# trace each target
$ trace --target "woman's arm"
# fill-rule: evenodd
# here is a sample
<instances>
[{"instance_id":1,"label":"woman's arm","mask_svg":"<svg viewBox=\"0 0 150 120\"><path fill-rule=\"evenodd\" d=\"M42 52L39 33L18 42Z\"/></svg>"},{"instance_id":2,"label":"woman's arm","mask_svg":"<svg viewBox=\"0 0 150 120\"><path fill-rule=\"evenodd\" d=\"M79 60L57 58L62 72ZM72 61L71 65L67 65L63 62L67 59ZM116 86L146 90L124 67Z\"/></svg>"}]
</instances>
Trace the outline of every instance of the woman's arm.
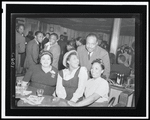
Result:
<instances>
[{"instance_id":1,"label":"woman's arm","mask_svg":"<svg viewBox=\"0 0 150 120\"><path fill-rule=\"evenodd\" d=\"M23 79L24 82L29 82L31 79L33 72L33 68L31 66L27 71Z\"/></svg>"},{"instance_id":2,"label":"woman's arm","mask_svg":"<svg viewBox=\"0 0 150 120\"><path fill-rule=\"evenodd\" d=\"M96 93L93 93L92 95L81 101L77 103L76 103L69 101L68 102L69 105L74 106L79 106L77 107L81 106L85 106L89 105L93 103L100 98L100 95Z\"/></svg>"},{"instance_id":3,"label":"woman's arm","mask_svg":"<svg viewBox=\"0 0 150 120\"><path fill-rule=\"evenodd\" d=\"M78 74L79 78L78 87L74 94L73 95L73 96L70 101L77 102L78 99L83 96L83 95L85 88L85 83L86 83L88 79L88 75L87 70L85 67L81 67L80 69L79 76Z\"/></svg>"},{"instance_id":4,"label":"woman's arm","mask_svg":"<svg viewBox=\"0 0 150 120\"><path fill-rule=\"evenodd\" d=\"M24 84L29 82L30 81L34 70L33 66L31 66L27 71L23 79L23 82Z\"/></svg>"},{"instance_id":5,"label":"woman's arm","mask_svg":"<svg viewBox=\"0 0 150 120\"><path fill-rule=\"evenodd\" d=\"M95 91L93 92L94 93L82 101L79 102L75 104L76 103L69 102L67 103L73 106L86 106L91 104L100 98L100 97L103 98L103 96L108 95L109 91L109 86L107 81L105 81L98 83L97 86L94 87L97 87Z\"/></svg>"},{"instance_id":6,"label":"woman's arm","mask_svg":"<svg viewBox=\"0 0 150 120\"><path fill-rule=\"evenodd\" d=\"M66 97L66 93L65 89L62 85L62 78L59 74L58 72L57 82L56 87L56 93L57 97L65 99Z\"/></svg>"}]
</instances>

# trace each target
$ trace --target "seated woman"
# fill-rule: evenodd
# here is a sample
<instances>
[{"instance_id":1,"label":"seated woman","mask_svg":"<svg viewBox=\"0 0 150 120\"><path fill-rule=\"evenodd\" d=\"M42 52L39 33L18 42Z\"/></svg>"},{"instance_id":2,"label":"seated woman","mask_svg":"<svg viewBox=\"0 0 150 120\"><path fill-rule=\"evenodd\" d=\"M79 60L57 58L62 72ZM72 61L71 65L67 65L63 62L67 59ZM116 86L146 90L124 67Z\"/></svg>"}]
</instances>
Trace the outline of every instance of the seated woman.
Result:
<instances>
[{"instance_id":1,"label":"seated woman","mask_svg":"<svg viewBox=\"0 0 150 120\"><path fill-rule=\"evenodd\" d=\"M86 84L85 93L84 91L85 97L85 99L81 101L76 103L71 101L68 101L68 104L72 106L90 106L101 107L99 106L107 107L108 105L108 99L109 89L109 85L107 81L101 77L101 76L104 71L104 66L101 60L102 59L97 59L92 62L92 64L91 73L93 78L88 80Z\"/></svg>"},{"instance_id":2,"label":"seated woman","mask_svg":"<svg viewBox=\"0 0 150 120\"><path fill-rule=\"evenodd\" d=\"M63 64L66 68L60 71L58 75L57 83L56 88L56 96L60 98L61 98L75 102L80 101L82 99L84 90L85 88L85 84L88 79L88 75L87 70L85 67L81 67L79 66L79 62L78 55L76 50L72 50L66 53L65 54L63 58Z\"/></svg>"},{"instance_id":3,"label":"seated woman","mask_svg":"<svg viewBox=\"0 0 150 120\"><path fill-rule=\"evenodd\" d=\"M50 52L46 51L41 51L40 56L39 54L40 59L40 63L42 64L38 64L30 67L30 68L25 75L23 79L23 84L27 84L31 79L31 81L29 85L30 86L37 88L39 88L44 89L44 93L42 94L47 95L53 95L54 91L55 91L57 79L58 71L56 68L51 65L53 61L53 56Z\"/></svg>"}]
</instances>

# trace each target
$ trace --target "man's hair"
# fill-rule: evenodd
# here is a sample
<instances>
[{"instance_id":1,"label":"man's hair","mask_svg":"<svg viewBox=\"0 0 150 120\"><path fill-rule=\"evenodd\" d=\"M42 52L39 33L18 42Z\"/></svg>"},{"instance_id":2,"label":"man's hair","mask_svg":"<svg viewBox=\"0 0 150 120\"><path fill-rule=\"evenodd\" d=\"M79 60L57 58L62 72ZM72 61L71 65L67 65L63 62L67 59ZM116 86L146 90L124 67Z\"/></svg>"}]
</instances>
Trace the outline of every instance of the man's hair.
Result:
<instances>
[{"instance_id":1,"label":"man's hair","mask_svg":"<svg viewBox=\"0 0 150 120\"><path fill-rule=\"evenodd\" d=\"M96 34L94 33L90 33L86 36L86 40L88 37L95 37L98 42L98 38Z\"/></svg>"},{"instance_id":2,"label":"man's hair","mask_svg":"<svg viewBox=\"0 0 150 120\"><path fill-rule=\"evenodd\" d=\"M61 33L60 37L64 37L63 33L62 35Z\"/></svg>"},{"instance_id":3,"label":"man's hair","mask_svg":"<svg viewBox=\"0 0 150 120\"><path fill-rule=\"evenodd\" d=\"M28 35L33 35L33 33L34 32L30 31L29 30Z\"/></svg>"},{"instance_id":4,"label":"man's hair","mask_svg":"<svg viewBox=\"0 0 150 120\"><path fill-rule=\"evenodd\" d=\"M36 31L35 34L36 37L39 33L43 34L44 33L40 31Z\"/></svg>"},{"instance_id":5,"label":"man's hair","mask_svg":"<svg viewBox=\"0 0 150 120\"><path fill-rule=\"evenodd\" d=\"M119 55L119 59L124 63L126 61L126 57L123 55Z\"/></svg>"},{"instance_id":6,"label":"man's hair","mask_svg":"<svg viewBox=\"0 0 150 120\"><path fill-rule=\"evenodd\" d=\"M48 34L50 37L50 33L48 32L47 31L46 36Z\"/></svg>"},{"instance_id":7,"label":"man's hair","mask_svg":"<svg viewBox=\"0 0 150 120\"><path fill-rule=\"evenodd\" d=\"M55 33L51 33L50 36L54 35L54 37L55 35L58 40L58 35Z\"/></svg>"},{"instance_id":8,"label":"man's hair","mask_svg":"<svg viewBox=\"0 0 150 120\"><path fill-rule=\"evenodd\" d=\"M25 30L25 28L24 24L18 24L16 28L17 29L21 28L19 27L22 26L24 27Z\"/></svg>"}]
</instances>

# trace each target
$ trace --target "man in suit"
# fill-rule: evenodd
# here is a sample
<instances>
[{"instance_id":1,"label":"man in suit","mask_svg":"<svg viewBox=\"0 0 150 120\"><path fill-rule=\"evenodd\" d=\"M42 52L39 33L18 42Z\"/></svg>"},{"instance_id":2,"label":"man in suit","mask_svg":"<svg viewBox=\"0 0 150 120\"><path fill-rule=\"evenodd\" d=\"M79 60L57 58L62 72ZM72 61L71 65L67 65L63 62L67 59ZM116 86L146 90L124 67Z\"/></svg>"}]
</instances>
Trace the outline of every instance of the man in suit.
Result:
<instances>
[{"instance_id":1,"label":"man in suit","mask_svg":"<svg viewBox=\"0 0 150 120\"><path fill-rule=\"evenodd\" d=\"M35 34L35 39L31 41L29 41L28 45L27 43L26 53L26 57L24 65L24 68L29 69L29 67L38 63L39 49L39 43L41 43L43 38L43 33L41 31L37 31Z\"/></svg>"},{"instance_id":2,"label":"man in suit","mask_svg":"<svg viewBox=\"0 0 150 120\"><path fill-rule=\"evenodd\" d=\"M80 46L77 48L77 50L79 57L80 64L81 66L85 66L88 70L90 74L91 65L92 61L98 58L102 59L103 64L104 62L105 69L103 75L104 78L107 79L109 78L110 72L110 61L108 52L102 48L98 46L98 39L96 35L97 34L91 33L88 35L87 34L86 41L86 45Z\"/></svg>"},{"instance_id":3,"label":"man in suit","mask_svg":"<svg viewBox=\"0 0 150 120\"><path fill-rule=\"evenodd\" d=\"M60 47L57 42L58 38L58 35L56 33L52 33L51 35L50 33L50 45L49 49L50 47L49 51L53 54L53 61L52 65L56 68L58 69L58 64L61 50Z\"/></svg>"}]
</instances>

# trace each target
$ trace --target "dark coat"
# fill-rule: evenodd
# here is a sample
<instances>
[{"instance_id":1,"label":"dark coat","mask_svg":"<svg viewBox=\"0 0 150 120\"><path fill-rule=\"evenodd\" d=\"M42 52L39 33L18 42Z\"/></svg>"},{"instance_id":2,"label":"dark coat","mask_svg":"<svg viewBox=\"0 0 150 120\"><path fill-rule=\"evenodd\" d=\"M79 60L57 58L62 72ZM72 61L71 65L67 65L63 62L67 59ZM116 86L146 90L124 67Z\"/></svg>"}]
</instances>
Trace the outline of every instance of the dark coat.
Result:
<instances>
[{"instance_id":1,"label":"dark coat","mask_svg":"<svg viewBox=\"0 0 150 120\"><path fill-rule=\"evenodd\" d=\"M29 67L38 63L39 49L39 45L36 41L35 39L31 41L29 41L28 45L27 43L26 53L26 57L24 65L24 67L28 69Z\"/></svg>"}]
</instances>

